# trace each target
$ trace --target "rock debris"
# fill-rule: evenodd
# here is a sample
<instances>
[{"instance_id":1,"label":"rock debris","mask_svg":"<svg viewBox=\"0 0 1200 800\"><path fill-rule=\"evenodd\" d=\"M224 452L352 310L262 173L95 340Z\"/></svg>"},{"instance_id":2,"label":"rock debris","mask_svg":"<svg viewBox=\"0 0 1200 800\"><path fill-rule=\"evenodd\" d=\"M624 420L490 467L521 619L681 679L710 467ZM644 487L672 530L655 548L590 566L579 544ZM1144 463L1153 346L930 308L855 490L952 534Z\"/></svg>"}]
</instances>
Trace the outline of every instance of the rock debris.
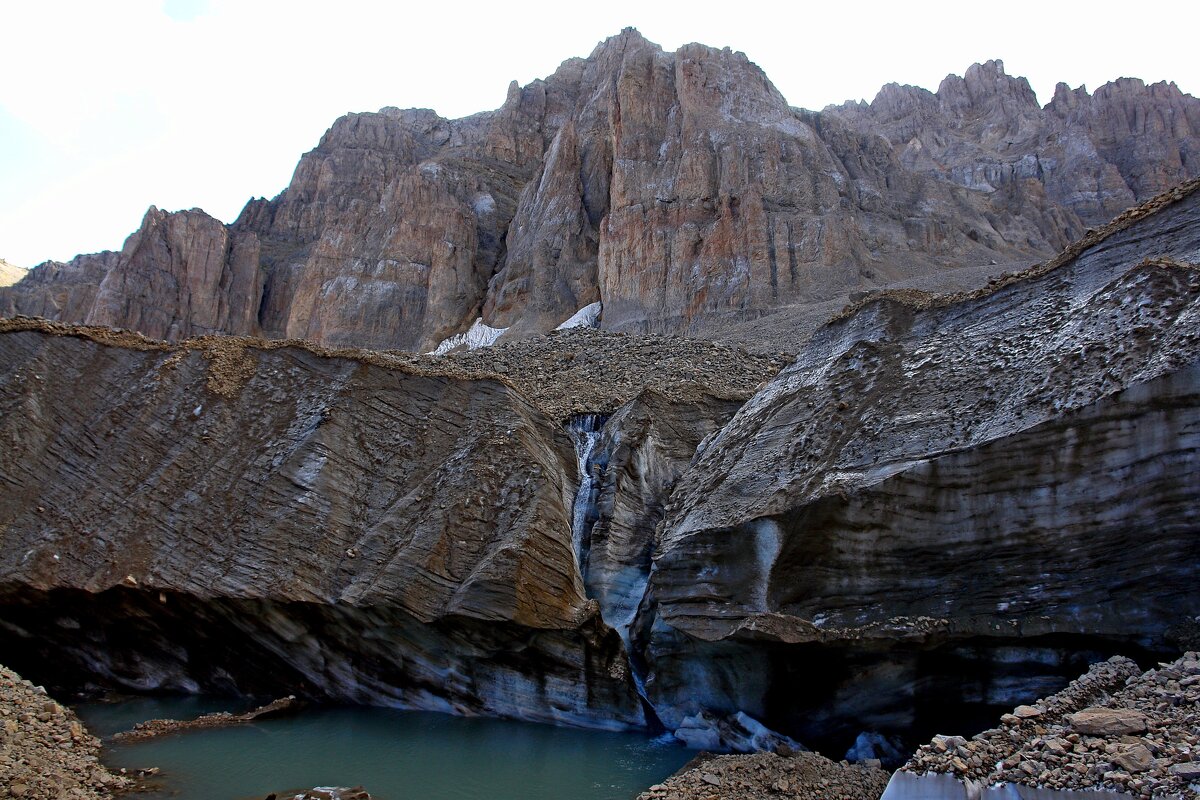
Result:
<instances>
[{"instance_id":1,"label":"rock debris","mask_svg":"<svg viewBox=\"0 0 1200 800\"><path fill-rule=\"evenodd\" d=\"M1122 792L1139 798L1166 797L1197 798L1200 785L1200 653L1190 651L1177 660L1142 673L1133 661L1119 656L1096 665L1057 694L1001 717L1001 725L971 737L939 736L920 748L902 770L917 773L948 773L980 783L1007 783L1066 790L1096 789Z\"/></svg>"},{"instance_id":2,"label":"rock debris","mask_svg":"<svg viewBox=\"0 0 1200 800\"><path fill-rule=\"evenodd\" d=\"M88 733L76 715L52 699L41 689L7 668L0 667L0 798L13 798L17 800L96 800L113 797L117 791L130 786L129 778L111 773L99 761L100 741Z\"/></svg>"},{"instance_id":3,"label":"rock debris","mask_svg":"<svg viewBox=\"0 0 1200 800\"><path fill-rule=\"evenodd\" d=\"M875 764L857 764L837 763L816 753L786 750L782 753L758 753L746 755L700 755L672 777L640 794L637 800L758 800L764 798L799 798L803 800L877 800L888 783L888 773Z\"/></svg>"}]
</instances>

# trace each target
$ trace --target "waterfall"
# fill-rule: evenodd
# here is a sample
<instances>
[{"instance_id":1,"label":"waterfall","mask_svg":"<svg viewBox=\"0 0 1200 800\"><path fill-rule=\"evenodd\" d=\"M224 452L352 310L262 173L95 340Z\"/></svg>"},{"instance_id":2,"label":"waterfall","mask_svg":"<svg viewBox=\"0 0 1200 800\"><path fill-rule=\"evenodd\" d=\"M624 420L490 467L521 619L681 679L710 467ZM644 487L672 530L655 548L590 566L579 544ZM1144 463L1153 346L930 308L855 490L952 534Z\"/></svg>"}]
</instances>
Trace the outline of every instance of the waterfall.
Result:
<instances>
[{"instance_id":1,"label":"waterfall","mask_svg":"<svg viewBox=\"0 0 1200 800\"><path fill-rule=\"evenodd\" d=\"M586 562L590 541L590 528L595 523L597 515L595 507L599 488L599 483L593 469L593 455L607 417L597 414L585 414L572 417L568 424L568 432L573 441L577 458L579 484L572 510L572 541L581 577L586 580Z\"/></svg>"},{"instance_id":2,"label":"waterfall","mask_svg":"<svg viewBox=\"0 0 1200 800\"><path fill-rule=\"evenodd\" d=\"M581 578L589 597L594 596L588 590L588 557L591 546L592 530L599 518L597 503L602 482L603 472L607 465L607 452L595 452L608 417L597 414L574 415L567 423L567 430L573 442L577 458L579 485L572 507L572 541ZM604 620L617 631L625 646L629 673L651 727L661 723L647 693L641 667L635 657L630 634L630 626L636 617L637 609L636 604L626 620ZM649 575L641 575L636 588L640 587L639 597L644 593Z\"/></svg>"}]
</instances>

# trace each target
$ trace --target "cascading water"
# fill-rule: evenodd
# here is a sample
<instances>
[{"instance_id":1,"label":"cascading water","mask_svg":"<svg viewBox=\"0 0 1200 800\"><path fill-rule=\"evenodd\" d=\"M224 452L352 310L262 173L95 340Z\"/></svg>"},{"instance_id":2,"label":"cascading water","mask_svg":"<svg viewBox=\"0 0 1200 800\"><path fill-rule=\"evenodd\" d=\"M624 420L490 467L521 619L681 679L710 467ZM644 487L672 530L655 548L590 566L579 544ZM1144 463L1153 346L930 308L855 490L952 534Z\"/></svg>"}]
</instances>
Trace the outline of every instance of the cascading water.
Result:
<instances>
[{"instance_id":1,"label":"cascading water","mask_svg":"<svg viewBox=\"0 0 1200 800\"><path fill-rule=\"evenodd\" d=\"M619 635L624 645L629 678L640 700L648 726L667 730L676 738L709 749L757 750L774 748L781 744L799 747L793 740L773 731L745 712L689 710L688 715L676 714L669 726L651 698L643 642L648 640L648 630L634 630L652 622L651 616L642 618L639 612L646 601L651 569L650 552L645 553L645 561L627 552L613 554L611 534L610 504L599 502L617 489L609 484L622 474L608 475L610 457L621 448L624 427L619 422L609 436L604 436L608 418L594 413L573 416L565 425L575 447L579 482L572 508L572 541L587 598L598 601L603 621ZM756 541L758 567L764 574L763 585L780 551L780 532L775 524L764 524ZM764 593L758 604L765 611L767 599Z\"/></svg>"},{"instance_id":2,"label":"cascading water","mask_svg":"<svg viewBox=\"0 0 1200 800\"><path fill-rule=\"evenodd\" d=\"M598 414L585 414L573 416L566 426L573 441L577 457L579 484L572 510L572 540L581 576L586 576L586 565L591 529L597 519L596 504L599 486L594 468L593 455L608 417Z\"/></svg>"},{"instance_id":3,"label":"cascading water","mask_svg":"<svg viewBox=\"0 0 1200 800\"><path fill-rule=\"evenodd\" d=\"M596 414L583 414L572 417L566 425L573 442L577 458L579 484L572 510L572 538L581 576L587 590L588 564L592 530L599 518L597 503L601 487L603 470L607 460L605 453L596 454L596 448L602 436L607 416ZM636 606L627 620L606 620L620 635L625 645L630 673L637 692L643 703L648 719L658 720L646 691L644 678L634 655L629 629L636 612ZM640 583L643 593L648 575ZM588 596L592 598L592 591L587 591Z\"/></svg>"}]
</instances>

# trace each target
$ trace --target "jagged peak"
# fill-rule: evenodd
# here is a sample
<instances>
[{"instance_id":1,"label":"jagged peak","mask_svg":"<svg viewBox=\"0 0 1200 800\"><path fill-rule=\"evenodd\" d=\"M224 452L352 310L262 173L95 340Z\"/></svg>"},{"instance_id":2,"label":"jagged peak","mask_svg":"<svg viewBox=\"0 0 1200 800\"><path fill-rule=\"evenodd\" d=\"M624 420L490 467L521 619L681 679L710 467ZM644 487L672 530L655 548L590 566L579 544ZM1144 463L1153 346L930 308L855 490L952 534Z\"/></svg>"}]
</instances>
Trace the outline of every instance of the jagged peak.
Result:
<instances>
[{"instance_id":1,"label":"jagged peak","mask_svg":"<svg viewBox=\"0 0 1200 800\"><path fill-rule=\"evenodd\" d=\"M1061 82L1056 85L1053 98L1046 106L1047 110L1062 112L1079 107L1082 103L1093 101L1109 103L1139 98L1180 100L1186 102L1195 102L1196 98L1183 92L1174 81L1161 81L1154 83L1147 83L1142 78L1121 77L1104 84L1090 94L1085 84L1073 89L1066 82Z\"/></svg>"},{"instance_id":2,"label":"jagged peak","mask_svg":"<svg viewBox=\"0 0 1200 800\"><path fill-rule=\"evenodd\" d=\"M986 61L973 64L960 76L950 74L942 81L936 93L939 100L949 107L964 107L980 103L991 97L1009 97L1033 109L1040 108L1034 91L1025 77L1008 75L1001 59L991 59Z\"/></svg>"},{"instance_id":3,"label":"jagged peak","mask_svg":"<svg viewBox=\"0 0 1200 800\"><path fill-rule=\"evenodd\" d=\"M402 108L391 106L385 106L378 110L377 114L396 119L429 120L438 121L445 121L434 109L420 107ZM364 112L365 115L371 112Z\"/></svg>"},{"instance_id":4,"label":"jagged peak","mask_svg":"<svg viewBox=\"0 0 1200 800\"><path fill-rule=\"evenodd\" d=\"M1191 96L1181 91L1174 81L1160 81L1153 83L1148 83L1141 78L1127 77L1120 77L1103 85L1097 89L1093 95L1098 99L1111 97L1127 93L1137 95L1160 96L1168 95L1174 97L1195 99Z\"/></svg>"},{"instance_id":5,"label":"jagged peak","mask_svg":"<svg viewBox=\"0 0 1200 800\"><path fill-rule=\"evenodd\" d=\"M661 51L661 47L657 44L649 41L634 27L626 27L619 33L608 37L598 43L587 60L595 60L602 57L607 53L645 46Z\"/></svg>"},{"instance_id":6,"label":"jagged peak","mask_svg":"<svg viewBox=\"0 0 1200 800\"><path fill-rule=\"evenodd\" d=\"M216 219L201 208L195 207L173 211L168 211L151 204L143 216L143 225L153 220L161 220L169 217L180 216L199 216L210 219Z\"/></svg>"},{"instance_id":7,"label":"jagged peak","mask_svg":"<svg viewBox=\"0 0 1200 800\"><path fill-rule=\"evenodd\" d=\"M1083 103L1090 100L1091 96L1087 90L1086 85L1081 85L1073 90L1066 82L1060 82L1056 84L1053 97L1044 109L1052 112L1056 111L1060 112L1076 108Z\"/></svg>"},{"instance_id":8,"label":"jagged peak","mask_svg":"<svg viewBox=\"0 0 1200 800\"><path fill-rule=\"evenodd\" d=\"M893 82L885 85L881 88L869 105L872 110L893 110L915 104L936 104L938 98L933 93L926 89L913 85Z\"/></svg>"},{"instance_id":9,"label":"jagged peak","mask_svg":"<svg viewBox=\"0 0 1200 800\"><path fill-rule=\"evenodd\" d=\"M849 99L839 104L829 104L822 110L823 112L834 111L864 111L869 109L871 104L864 99ZM795 108L794 110L801 111L805 109Z\"/></svg>"},{"instance_id":10,"label":"jagged peak","mask_svg":"<svg viewBox=\"0 0 1200 800\"><path fill-rule=\"evenodd\" d=\"M964 74L965 79L973 74L986 75L994 78L1009 77L1005 71L1004 63L1002 59L990 59L986 61L974 63L968 68Z\"/></svg>"}]
</instances>

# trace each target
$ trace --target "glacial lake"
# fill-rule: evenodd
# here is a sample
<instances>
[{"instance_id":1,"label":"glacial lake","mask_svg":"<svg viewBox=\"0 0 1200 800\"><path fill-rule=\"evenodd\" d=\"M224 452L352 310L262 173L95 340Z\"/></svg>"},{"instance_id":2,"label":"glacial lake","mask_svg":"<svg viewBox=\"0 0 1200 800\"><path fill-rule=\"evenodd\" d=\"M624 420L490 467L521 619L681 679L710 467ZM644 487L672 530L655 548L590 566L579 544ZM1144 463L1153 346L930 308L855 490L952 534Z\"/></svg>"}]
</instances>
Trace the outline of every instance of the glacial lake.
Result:
<instances>
[{"instance_id":1,"label":"glacial lake","mask_svg":"<svg viewBox=\"0 0 1200 800\"><path fill-rule=\"evenodd\" d=\"M146 800L261 800L270 793L324 786L362 786L380 800L422 799L427 800L627 800L673 773L695 754L666 737L570 729L515 721L456 717L437 713L368 708L314 707L292 716L230 727L172 734L134 744L112 745L109 736L150 718L188 719L215 710L243 711L225 701L188 697L184 698L134 698L115 703L84 703L74 708L92 732L106 742L104 761L111 769L160 767L162 792L135 795Z\"/></svg>"}]
</instances>

